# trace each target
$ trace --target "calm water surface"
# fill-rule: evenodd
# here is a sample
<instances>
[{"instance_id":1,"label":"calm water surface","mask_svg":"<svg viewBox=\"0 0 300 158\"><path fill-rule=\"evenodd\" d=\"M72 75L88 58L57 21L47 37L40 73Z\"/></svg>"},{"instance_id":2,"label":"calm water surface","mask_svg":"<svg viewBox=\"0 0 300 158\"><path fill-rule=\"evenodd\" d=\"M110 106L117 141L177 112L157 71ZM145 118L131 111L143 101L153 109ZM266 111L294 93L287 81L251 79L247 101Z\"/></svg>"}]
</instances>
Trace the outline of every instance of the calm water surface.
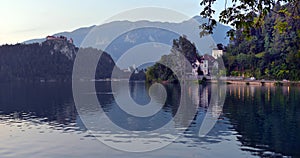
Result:
<instances>
[{"instance_id":1,"label":"calm water surface","mask_svg":"<svg viewBox=\"0 0 300 158\"><path fill-rule=\"evenodd\" d=\"M73 99L71 84L47 83L38 84L28 83L1 83L0 88L0 158L13 157L38 157L61 158L87 157L91 158L98 157L187 157L199 158L206 157L300 157L300 89L296 87L264 87L227 85L225 103L221 114L213 128L206 136L199 136L199 129L205 115L208 111L211 95L211 85L201 86L190 85L187 95L195 102L190 108L196 108L197 112L188 129L184 131L180 137L164 148L146 153L132 153L116 150L103 144L96 138L104 135L100 128L99 135L92 135L78 115ZM106 116L115 124L128 130L140 131L147 130L154 130L171 121L178 109L181 94L180 85L165 85L167 92L167 100L162 109L154 116L143 119L137 119L124 112L115 102L113 94L119 94L111 91L110 82L96 82L97 96ZM149 103L148 86L143 83L133 83L121 82L118 91L122 92L124 84L129 84L130 94L134 101L142 106ZM86 105L85 109L91 123L96 119L92 114L94 106ZM186 123L183 118L173 121L179 126ZM105 140L115 142L119 140L112 138ZM85 95L94 95L87 91ZM129 145L130 142L119 142ZM168 141L166 138L158 141ZM191 109L187 108L183 110L189 111ZM115 134L112 130L110 134Z\"/></svg>"}]
</instances>

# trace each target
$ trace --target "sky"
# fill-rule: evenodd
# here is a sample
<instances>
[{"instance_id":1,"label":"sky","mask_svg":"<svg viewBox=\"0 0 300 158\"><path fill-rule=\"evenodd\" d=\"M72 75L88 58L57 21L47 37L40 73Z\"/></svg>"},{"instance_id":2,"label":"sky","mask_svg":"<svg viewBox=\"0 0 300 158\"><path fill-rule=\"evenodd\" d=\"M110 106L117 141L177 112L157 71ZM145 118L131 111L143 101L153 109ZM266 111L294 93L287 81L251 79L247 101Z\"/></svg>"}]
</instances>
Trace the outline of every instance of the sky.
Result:
<instances>
[{"instance_id":1,"label":"sky","mask_svg":"<svg viewBox=\"0 0 300 158\"><path fill-rule=\"evenodd\" d=\"M180 13L190 18L199 14L202 8L199 4L200 0L155 0L4 0L0 2L0 17L1 21L0 30L0 45L5 44L11 44L20 43L27 40L37 38L42 38L59 32L68 31L72 31L81 27L86 27L94 25L99 25L108 22L113 17L120 16L123 12L142 7L156 7L170 9ZM156 17L157 19L149 18L140 14L139 16L144 18L146 20L150 20L175 22L179 22L184 19L180 18L164 19L164 16ZM214 8L218 11L224 8L224 2L218 2ZM135 15L130 21L138 20Z\"/></svg>"}]
</instances>

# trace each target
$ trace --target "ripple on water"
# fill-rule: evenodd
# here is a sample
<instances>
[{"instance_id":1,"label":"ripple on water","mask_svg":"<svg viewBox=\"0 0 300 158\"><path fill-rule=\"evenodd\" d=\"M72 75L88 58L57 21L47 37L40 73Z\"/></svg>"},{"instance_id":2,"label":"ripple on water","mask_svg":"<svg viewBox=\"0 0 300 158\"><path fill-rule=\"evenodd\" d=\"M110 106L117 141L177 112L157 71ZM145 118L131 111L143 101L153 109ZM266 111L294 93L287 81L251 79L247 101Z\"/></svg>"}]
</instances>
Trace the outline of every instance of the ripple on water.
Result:
<instances>
[{"instance_id":1,"label":"ripple on water","mask_svg":"<svg viewBox=\"0 0 300 158\"><path fill-rule=\"evenodd\" d=\"M14 127L24 132L28 130L36 129L41 131L38 133L42 133L54 131L59 131L67 133L73 133L77 132L82 133L83 129L77 125L78 124L71 119L69 118L64 119L63 123L61 123L57 121L49 121L49 118L45 117L39 117L34 115L34 113L28 112L29 113L23 112L19 113L15 112L7 114L3 114L1 110L0 117L0 124L2 124L9 127Z\"/></svg>"}]
</instances>

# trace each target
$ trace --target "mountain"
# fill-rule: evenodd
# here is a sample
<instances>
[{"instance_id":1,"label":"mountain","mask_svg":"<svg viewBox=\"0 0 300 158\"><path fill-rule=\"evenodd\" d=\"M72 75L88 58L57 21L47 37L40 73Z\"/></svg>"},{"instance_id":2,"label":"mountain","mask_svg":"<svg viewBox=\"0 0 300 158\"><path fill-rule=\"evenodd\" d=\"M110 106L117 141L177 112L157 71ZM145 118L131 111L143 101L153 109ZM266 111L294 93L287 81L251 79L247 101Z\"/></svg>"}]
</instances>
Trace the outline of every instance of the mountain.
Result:
<instances>
[{"instance_id":1,"label":"mountain","mask_svg":"<svg viewBox=\"0 0 300 158\"><path fill-rule=\"evenodd\" d=\"M65 36L74 40L74 44L79 47L93 47L109 53L120 68L125 68L131 65L120 64L116 61L127 51L131 51L131 49L139 45L152 42L155 47L155 43L161 43L167 45L169 47L156 51L156 58L152 62L159 60L161 56L169 53L173 40L184 34L191 41L195 44L200 54L211 53L211 49L218 43L225 45L229 44L229 40L226 36L226 32L232 28L218 23L214 34L210 37L205 37L200 39L199 34L200 30L199 25L207 20L195 15L192 19L178 23L160 22L142 21L133 22L127 21L116 21L97 26L94 26L78 29L71 32L63 32L55 34L55 36ZM44 41L46 39L36 39L32 40L26 41L23 43L31 43ZM153 54L155 50L144 49L144 54ZM141 60L137 55L136 60Z\"/></svg>"}]
</instances>

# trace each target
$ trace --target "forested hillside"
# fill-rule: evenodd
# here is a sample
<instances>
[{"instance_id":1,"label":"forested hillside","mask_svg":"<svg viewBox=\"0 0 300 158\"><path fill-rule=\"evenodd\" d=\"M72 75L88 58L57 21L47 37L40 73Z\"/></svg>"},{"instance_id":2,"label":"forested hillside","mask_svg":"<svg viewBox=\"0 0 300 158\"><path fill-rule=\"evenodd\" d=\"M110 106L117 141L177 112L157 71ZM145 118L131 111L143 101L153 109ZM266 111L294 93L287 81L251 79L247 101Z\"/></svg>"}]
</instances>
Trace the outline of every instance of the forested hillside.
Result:
<instances>
[{"instance_id":1,"label":"forested hillside","mask_svg":"<svg viewBox=\"0 0 300 158\"><path fill-rule=\"evenodd\" d=\"M264 18L262 27L251 28L249 34L244 34L242 29L236 30L235 35L226 49L227 53L223 58L227 71L227 75L248 77L253 76L262 79L275 79L280 80L284 79L295 80L300 80L300 13L300 6L293 6L288 3L282 6L278 2L270 13ZM253 21L258 20L257 16L253 14ZM289 13L293 13L293 16L290 16Z\"/></svg>"},{"instance_id":2,"label":"forested hillside","mask_svg":"<svg viewBox=\"0 0 300 158\"><path fill-rule=\"evenodd\" d=\"M68 81L72 79L73 64L76 56L76 54L79 49L72 44L66 41L60 40L48 40L40 44L36 43L32 44L27 44L5 45L0 46L0 81ZM110 78L112 70L115 64L111 57L107 53L103 52L103 53L99 61L95 78L97 79L104 78ZM89 48L84 48L83 52L92 53L102 53L100 50Z\"/></svg>"}]
</instances>

